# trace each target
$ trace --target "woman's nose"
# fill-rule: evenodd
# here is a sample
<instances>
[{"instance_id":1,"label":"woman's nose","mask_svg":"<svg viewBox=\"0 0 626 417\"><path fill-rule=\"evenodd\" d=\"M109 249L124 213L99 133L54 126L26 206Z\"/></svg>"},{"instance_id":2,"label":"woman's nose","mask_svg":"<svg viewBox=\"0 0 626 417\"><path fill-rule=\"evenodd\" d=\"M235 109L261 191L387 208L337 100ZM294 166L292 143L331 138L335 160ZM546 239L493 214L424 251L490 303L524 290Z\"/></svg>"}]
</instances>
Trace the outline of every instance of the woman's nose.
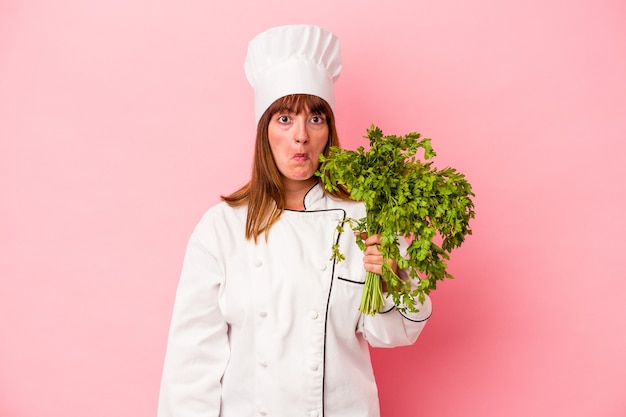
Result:
<instances>
[{"instance_id":1,"label":"woman's nose","mask_svg":"<svg viewBox=\"0 0 626 417\"><path fill-rule=\"evenodd\" d=\"M308 134L305 123L303 123L297 128L296 133L294 138L296 143L301 143L303 144L308 142Z\"/></svg>"}]
</instances>

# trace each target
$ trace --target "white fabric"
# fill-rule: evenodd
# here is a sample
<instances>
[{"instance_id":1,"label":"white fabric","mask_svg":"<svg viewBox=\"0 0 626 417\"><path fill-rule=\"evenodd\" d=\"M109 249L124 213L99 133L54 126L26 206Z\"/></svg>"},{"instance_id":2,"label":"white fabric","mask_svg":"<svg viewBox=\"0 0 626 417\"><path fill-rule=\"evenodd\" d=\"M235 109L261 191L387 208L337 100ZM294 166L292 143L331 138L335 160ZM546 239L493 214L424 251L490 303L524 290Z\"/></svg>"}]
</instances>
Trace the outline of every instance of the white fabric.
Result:
<instances>
[{"instance_id":1,"label":"white fabric","mask_svg":"<svg viewBox=\"0 0 626 417\"><path fill-rule=\"evenodd\" d=\"M163 373L158 417L249 417L258 416L379 417L379 408L376 385L370 362L368 346L389 347L413 344L432 312L429 298L418 313L401 314L390 303L376 316L359 314L358 309L365 278L362 255L349 228L339 236L341 249L348 259L336 264L329 260L332 244L338 239L335 229L338 220L345 216L359 218L365 216L362 203L340 202L323 193L321 186L317 185L305 197L306 212L286 211L272 228L267 243L262 236L256 244L244 239L246 208L230 208L223 202L208 210L191 236L176 297Z\"/></svg>"},{"instance_id":2,"label":"white fabric","mask_svg":"<svg viewBox=\"0 0 626 417\"><path fill-rule=\"evenodd\" d=\"M255 91L255 115L257 123L264 112L275 100L284 96L298 93L315 95L324 99L334 111L335 101L333 83L339 76L341 69L340 45L337 37L331 32L317 26L307 25L290 25L272 28L258 35L250 41L244 67L247 78Z\"/></svg>"}]
</instances>

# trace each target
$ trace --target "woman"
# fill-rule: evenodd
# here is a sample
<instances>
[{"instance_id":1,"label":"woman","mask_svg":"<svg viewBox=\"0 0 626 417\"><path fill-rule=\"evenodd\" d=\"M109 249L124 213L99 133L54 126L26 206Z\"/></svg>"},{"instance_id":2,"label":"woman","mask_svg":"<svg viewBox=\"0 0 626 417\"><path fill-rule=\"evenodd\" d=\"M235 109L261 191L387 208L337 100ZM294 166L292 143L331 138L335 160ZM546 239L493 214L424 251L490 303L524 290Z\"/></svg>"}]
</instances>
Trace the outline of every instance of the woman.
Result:
<instances>
[{"instance_id":1,"label":"woman","mask_svg":"<svg viewBox=\"0 0 626 417\"><path fill-rule=\"evenodd\" d=\"M190 237L175 303L163 373L159 407L159 417L231 417L274 416L379 417L377 391L367 346L390 347L413 344L432 311L429 298L417 313L399 313L391 300L374 316L360 314L358 309L367 270L380 273L383 260L377 248L378 236L366 238L367 251L361 252L350 233L337 234L336 227L340 219L365 217L364 204L350 200L346 192L327 193L315 177L320 155L338 143L333 110L334 100L333 84L341 69L338 39L331 33L318 27L301 25L272 28L250 41L245 72L255 91L257 131L252 177L249 183L207 211ZM333 244L338 242L347 259L337 264L330 259Z\"/></svg>"}]
</instances>

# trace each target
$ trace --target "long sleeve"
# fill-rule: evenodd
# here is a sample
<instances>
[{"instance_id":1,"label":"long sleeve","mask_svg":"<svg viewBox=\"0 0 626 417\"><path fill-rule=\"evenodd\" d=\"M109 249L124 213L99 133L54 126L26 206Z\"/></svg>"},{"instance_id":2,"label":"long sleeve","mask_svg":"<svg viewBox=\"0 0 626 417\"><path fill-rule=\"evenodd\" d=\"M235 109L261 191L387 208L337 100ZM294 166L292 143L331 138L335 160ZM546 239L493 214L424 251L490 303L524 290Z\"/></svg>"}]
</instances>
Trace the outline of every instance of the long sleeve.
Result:
<instances>
[{"instance_id":1,"label":"long sleeve","mask_svg":"<svg viewBox=\"0 0 626 417\"><path fill-rule=\"evenodd\" d=\"M218 295L223 275L223 267L215 255L209 251L209 245L199 237L207 235L196 229L189 242L186 253L175 300L162 377L158 408L158 417L218 417L220 413L221 381L229 356L228 328L222 316L218 303Z\"/></svg>"},{"instance_id":2,"label":"long sleeve","mask_svg":"<svg viewBox=\"0 0 626 417\"><path fill-rule=\"evenodd\" d=\"M420 311L416 312L407 311L402 313L395 305L391 297L384 293L385 299L385 303L379 312L373 316L369 315L363 315L359 321L359 326L358 330L362 332L364 337L372 347L393 347L413 344L417 339L427 322L432 313L432 305L431 300L427 295L423 304L416 303L416 308ZM403 238L399 241L401 253L406 254L407 243ZM398 272L403 279L408 280L409 278L407 271L401 270ZM411 282L414 287L416 282Z\"/></svg>"},{"instance_id":3,"label":"long sleeve","mask_svg":"<svg viewBox=\"0 0 626 417\"><path fill-rule=\"evenodd\" d=\"M415 342L423 329L432 312L432 306L430 298L427 296L425 302L416 306L420 312L400 312L394 304L390 297L387 297L384 305L380 312L373 316L364 314L361 318L359 328L370 345L374 347L392 347L409 345Z\"/></svg>"}]
</instances>

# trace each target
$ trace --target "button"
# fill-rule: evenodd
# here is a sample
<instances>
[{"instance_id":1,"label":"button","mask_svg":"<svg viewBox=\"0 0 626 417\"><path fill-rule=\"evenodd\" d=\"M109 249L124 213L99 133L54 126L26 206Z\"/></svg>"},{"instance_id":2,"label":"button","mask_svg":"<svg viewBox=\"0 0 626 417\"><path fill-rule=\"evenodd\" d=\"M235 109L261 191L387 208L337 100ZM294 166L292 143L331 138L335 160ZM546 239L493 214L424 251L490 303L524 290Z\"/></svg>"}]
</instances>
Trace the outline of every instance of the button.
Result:
<instances>
[{"instance_id":1,"label":"button","mask_svg":"<svg viewBox=\"0 0 626 417\"><path fill-rule=\"evenodd\" d=\"M314 359L310 359L306 361L306 365L308 366L310 370L315 371L317 371L319 368L319 361Z\"/></svg>"},{"instance_id":2,"label":"button","mask_svg":"<svg viewBox=\"0 0 626 417\"><path fill-rule=\"evenodd\" d=\"M325 271L327 268L327 264L325 263L323 264L322 264L320 269L323 271Z\"/></svg>"},{"instance_id":3,"label":"button","mask_svg":"<svg viewBox=\"0 0 626 417\"><path fill-rule=\"evenodd\" d=\"M308 414L308 417L318 417L319 415L319 411L315 410L314 411L310 411Z\"/></svg>"},{"instance_id":4,"label":"button","mask_svg":"<svg viewBox=\"0 0 626 417\"><path fill-rule=\"evenodd\" d=\"M265 416L266 414L267 416L267 411L263 409L261 409L258 411L259 415Z\"/></svg>"},{"instance_id":5,"label":"button","mask_svg":"<svg viewBox=\"0 0 626 417\"><path fill-rule=\"evenodd\" d=\"M259 267L261 267L263 263L262 260L259 259L255 260L254 265L254 266L258 268Z\"/></svg>"},{"instance_id":6,"label":"button","mask_svg":"<svg viewBox=\"0 0 626 417\"><path fill-rule=\"evenodd\" d=\"M260 366L264 368L268 367L267 366L267 362L263 360L260 360L259 363Z\"/></svg>"},{"instance_id":7,"label":"button","mask_svg":"<svg viewBox=\"0 0 626 417\"><path fill-rule=\"evenodd\" d=\"M259 317L263 318L267 317L267 312L263 311L261 311L258 313Z\"/></svg>"},{"instance_id":8,"label":"button","mask_svg":"<svg viewBox=\"0 0 626 417\"><path fill-rule=\"evenodd\" d=\"M318 319L319 315L315 310L311 310L313 311L310 311L309 316L312 320Z\"/></svg>"}]
</instances>

